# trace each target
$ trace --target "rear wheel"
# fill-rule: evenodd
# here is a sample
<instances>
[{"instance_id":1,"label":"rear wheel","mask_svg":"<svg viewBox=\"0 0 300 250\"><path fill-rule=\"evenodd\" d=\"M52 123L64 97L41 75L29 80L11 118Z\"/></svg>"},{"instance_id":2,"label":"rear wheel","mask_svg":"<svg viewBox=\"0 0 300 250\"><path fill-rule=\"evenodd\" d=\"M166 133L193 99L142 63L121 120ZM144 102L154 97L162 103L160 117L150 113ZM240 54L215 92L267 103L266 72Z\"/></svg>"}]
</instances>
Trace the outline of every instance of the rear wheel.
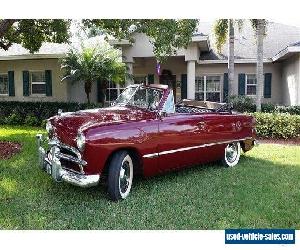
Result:
<instances>
[{"instance_id":1,"label":"rear wheel","mask_svg":"<svg viewBox=\"0 0 300 250\"><path fill-rule=\"evenodd\" d=\"M241 151L241 147L239 142L234 142L227 144L227 145L224 151L224 155L222 161L223 165L227 167L233 167L238 164L240 157Z\"/></svg>"},{"instance_id":2,"label":"rear wheel","mask_svg":"<svg viewBox=\"0 0 300 250\"><path fill-rule=\"evenodd\" d=\"M117 201L123 199L125 199L129 194L131 189L133 177L133 161L131 157L127 151L120 151L116 153L115 153L110 161L108 177L108 191L109 195L112 200Z\"/></svg>"}]
</instances>

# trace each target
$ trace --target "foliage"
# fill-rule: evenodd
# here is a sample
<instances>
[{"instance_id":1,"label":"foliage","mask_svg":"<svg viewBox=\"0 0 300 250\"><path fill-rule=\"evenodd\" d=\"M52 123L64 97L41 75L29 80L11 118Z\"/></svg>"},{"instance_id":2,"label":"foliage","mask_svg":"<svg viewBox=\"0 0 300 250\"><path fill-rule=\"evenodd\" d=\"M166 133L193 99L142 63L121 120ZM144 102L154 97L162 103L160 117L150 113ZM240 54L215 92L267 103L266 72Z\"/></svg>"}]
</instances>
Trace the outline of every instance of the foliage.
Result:
<instances>
[{"instance_id":1,"label":"foliage","mask_svg":"<svg viewBox=\"0 0 300 250\"><path fill-rule=\"evenodd\" d=\"M5 124L14 125L18 125L22 123L22 118L19 113L18 113L14 111L10 114L10 115L5 118L4 121Z\"/></svg>"},{"instance_id":2,"label":"foliage","mask_svg":"<svg viewBox=\"0 0 300 250\"><path fill-rule=\"evenodd\" d=\"M127 39L132 42L133 42L132 34L136 32L144 33L149 37L152 44L153 44L155 57L160 62L165 61L167 57L175 53L177 48L186 47L191 40L191 38L197 27L198 20L194 19L94 19L92 20L83 20L84 26L94 30L95 28L98 29L108 36L112 36L119 40L123 39Z\"/></svg>"},{"instance_id":3,"label":"foliage","mask_svg":"<svg viewBox=\"0 0 300 250\"><path fill-rule=\"evenodd\" d=\"M233 95L228 98L230 104L232 104L234 110L240 112L255 112L255 105L253 99L253 98L246 96L237 95Z\"/></svg>"},{"instance_id":4,"label":"foliage","mask_svg":"<svg viewBox=\"0 0 300 250\"><path fill-rule=\"evenodd\" d=\"M229 30L228 23L228 19L218 19L215 23L213 27L213 31L215 36L215 42L217 50L220 53L224 44L226 43L228 35L228 28Z\"/></svg>"},{"instance_id":5,"label":"foliage","mask_svg":"<svg viewBox=\"0 0 300 250\"><path fill-rule=\"evenodd\" d=\"M267 113L277 112L276 111L276 105L272 103L264 103L261 105L262 109L261 111Z\"/></svg>"},{"instance_id":6,"label":"foliage","mask_svg":"<svg viewBox=\"0 0 300 250\"><path fill-rule=\"evenodd\" d=\"M28 126L37 126L41 125L41 123L38 119L38 118L32 115L27 115L24 121L24 124Z\"/></svg>"},{"instance_id":7,"label":"foliage","mask_svg":"<svg viewBox=\"0 0 300 250\"><path fill-rule=\"evenodd\" d=\"M256 128L258 136L264 138L285 138L283 139L291 138L295 138L300 136L300 115L293 115L281 113L262 113L258 112L253 114L256 120Z\"/></svg>"},{"instance_id":8,"label":"foliage","mask_svg":"<svg viewBox=\"0 0 300 250\"><path fill-rule=\"evenodd\" d=\"M92 83L98 80L102 81L112 81L115 83L124 83L127 73L127 69L125 64L121 60L121 55L119 50L115 49L105 42L105 43L100 44L93 47L86 47L85 48L83 44L80 49L73 48L67 53L66 57L62 59L61 66L64 71L64 76L62 81L68 79L74 82L78 82L83 81L84 83L86 95L87 95L88 103L90 103L89 95L91 91Z\"/></svg>"},{"instance_id":9,"label":"foliage","mask_svg":"<svg viewBox=\"0 0 300 250\"><path fill-rule=\"evenodd\" d=\"M48 118L52 116L57 114L58 109L62 109L65 112L81 110L89 108L94 108L98 106L95 104L69 103L59 102L10 102L4 101L0 103L0 117L4 117L4 119L0 119L0 124L19 125L25 124L31 126L38 126L43 125L43 121Z\"/></svg>"},{"instance_id":10,"label":"foliage","mask_svg":"<svg viewBox=\"0 0 300 250\"><path fill-rule=\"evenodd\" d=\"M53 229L78 229L108 229L112 230L121 229L133 230L144 229L152 230L209 229L242 228L300 228L299 206L295 205L300 189L300 146L294 146L263 144L242 155L239 165L232 169L227 169L217 164L208 164L147 179L134 178L132 193L125 201L114 203L108 200L104 185L87 189L78 188L65 183L54 183L50 176L39 170L35 135L45 131L36 129L20 127L0 127L0 140L17 141L22 142L22 152L8 160L0 161L1 176L0 181L0 221L1 229L38 230Z\"/></svg>"},{"instance_id":11,"label":"foliage","mask_svg":"<svg viewBox=\"0 0 300 250\"><path fill-rule=\"evenodd\" d=\"M276 106L275 111L277 112L284 113L288 113L292 115L300 115L300 106Z\"/></svg>"},{"instance_id":12,"label":"foliage","mask_svg":"<svg viewBox=\"0 0 300 250\"><path fill-rule=\"evenodd\" d=\"M22 44L23 47L27 49L32 53L37 52L40 48L43 42L50 42L61 43L68 42L69 34L70 20L56 19L2 19L0 22L0 47L6 50L14 43Z\"/></svg>"}]
</instances>

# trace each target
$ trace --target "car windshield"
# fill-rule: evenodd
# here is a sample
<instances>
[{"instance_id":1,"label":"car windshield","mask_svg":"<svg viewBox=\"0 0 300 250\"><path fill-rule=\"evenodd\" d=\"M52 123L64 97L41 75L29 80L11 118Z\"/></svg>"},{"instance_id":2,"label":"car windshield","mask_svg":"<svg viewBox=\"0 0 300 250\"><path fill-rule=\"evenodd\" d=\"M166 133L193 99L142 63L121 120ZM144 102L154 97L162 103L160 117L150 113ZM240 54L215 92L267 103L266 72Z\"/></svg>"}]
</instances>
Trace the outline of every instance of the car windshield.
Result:
<instances>
[{"instance_id":1,"label":"car windshield","mask_svg":"<svg viewBox=\"0 0 300 250\"><path fill-rule=\"evenodd\" d=\"M116 100L113 105L116 106L122 106L129 105L147 109L152 110L156 110L158 107L160 101L163 94L164 93L160 90L152 88L146 88L140 85L136 86L131 86L125 89L119 96Z\"/></svg>"}]
</instances>

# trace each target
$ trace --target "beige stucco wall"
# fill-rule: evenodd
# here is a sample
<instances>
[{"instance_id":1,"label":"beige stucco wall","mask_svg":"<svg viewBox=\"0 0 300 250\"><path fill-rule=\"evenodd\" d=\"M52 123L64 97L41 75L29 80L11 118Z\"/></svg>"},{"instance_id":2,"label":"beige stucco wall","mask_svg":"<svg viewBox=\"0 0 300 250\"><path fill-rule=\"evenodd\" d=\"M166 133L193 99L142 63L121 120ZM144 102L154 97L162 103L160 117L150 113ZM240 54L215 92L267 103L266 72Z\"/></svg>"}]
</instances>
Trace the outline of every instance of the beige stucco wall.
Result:
<instances>
[{"instance_id":1,"label":"beige stucco wall","mask_svg":"<svg viewBox=\"0 0 300 250\"><path fill-rule=\"evenodd\" d=\"M15 87L15 96L0 96L0 101L6 100L7 101L68 101L67 83L60 83L61 75L60 64L58 59L35 59L33 60L18 60L0 61L0 73L6 73L9 71L14 71ZM39 71L52 70L52 96L45 96L41 95L37 96L23 96L23 75L22 70L35 71Z\"/></svg>"},{"instance_id":2,"label":"beige stucco wall","mask_svg":"<svg viewBox=\"0 0 300 250\"><path fill-rule=\"evenodd\" d=\"M71 81L68 85L69 101L72 102L78 102L83 103L87 102L87 99L84 87L84 83L82 82L77 82L71 83ZM90 97L91 102L97 102L97 85L95 81L92 85L92 87Z\"/></svg>"},{"instance_id":3,"label":"beige stucco wall","mask_svg":"<svg viewBox=\"0 0 300 250\"><path fill-rule=\"evenodd\" d=\"M283 93L282 91L283 99L283 104L286 105L300 105L300 54L296 55L293 56L289 58L282 63L282 79Z\"/></svg>"}]
</instances>

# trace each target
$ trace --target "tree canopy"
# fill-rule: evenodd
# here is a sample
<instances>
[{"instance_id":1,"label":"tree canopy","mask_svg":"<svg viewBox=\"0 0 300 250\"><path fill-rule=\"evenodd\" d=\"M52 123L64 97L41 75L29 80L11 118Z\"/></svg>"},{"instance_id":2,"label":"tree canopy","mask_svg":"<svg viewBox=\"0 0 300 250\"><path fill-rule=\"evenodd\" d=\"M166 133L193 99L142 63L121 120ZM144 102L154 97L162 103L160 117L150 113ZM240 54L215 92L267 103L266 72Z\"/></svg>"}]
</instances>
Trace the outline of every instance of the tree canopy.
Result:
<instances>
[{"instance_id":1,"label":"tree canopy","mask_svg":"<svg viewBox=\"0 0 300 250\"><path fill-rule=\"evenodd\" d=\"M48 42L63 43L68 41L69 37L70 20L56 19L4 19L0 20L0 48L6 50L14 43L18 43L28 50L32 53L37 52L41 47L43 42Z\"/></svg>"},{"instance_id":2,"label":"tree canopy","mask_svg":"<svg viewBox=\"0 0 300 250\"><path fill-rule=\"evenodd\" d=\"M127 39L133 43L133 39L132 35L136 32L145 33L149 37L154 49L154 54L158 61L162 62L169 56L175 53L177 48L186 47L191 40L193 34L197 28L198 20L196 19L95 19L91 20L84 20L83 22L84 26L94 30L98 29L104 33L107 37L111 36L117 39Z\"/></svg>"}]
</instances>

